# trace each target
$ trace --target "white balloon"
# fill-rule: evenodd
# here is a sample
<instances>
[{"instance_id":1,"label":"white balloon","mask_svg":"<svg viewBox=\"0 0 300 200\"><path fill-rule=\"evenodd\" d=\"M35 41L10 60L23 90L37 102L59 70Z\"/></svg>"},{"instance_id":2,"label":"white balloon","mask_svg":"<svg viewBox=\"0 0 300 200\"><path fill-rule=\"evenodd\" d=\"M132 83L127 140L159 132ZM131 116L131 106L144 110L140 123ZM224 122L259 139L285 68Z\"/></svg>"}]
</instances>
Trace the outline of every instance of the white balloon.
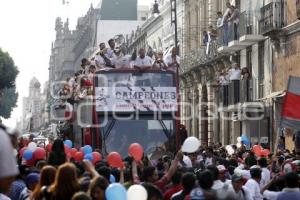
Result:
<instances>
[{"instance_id":1,"label":"white balloon","mask_svg":"<svg viewBox=\"0 0 300 200\"><path fill-rule=\"evenodd\" d=\"M184 142L181 149L183 151L181 152L188 153L193 153L197 151L199 149L200 145L200 141L195 137L188 137Z\"/></svg>"},{"instance_id":2,"label":"white balloon","mask_svg":"<svg viewBox=\"0 0 300 200\"><path fill-rule=\"evenodd\" d=\"M239 148L242 146L241 142L239 142L235 145Z\"/></svg>"},{"instance_id":3,"label":"white balloon","mask_svg":"<svg viewBox=\"0 0 300 200\"><path fill-rule=\"evenodd\" d=\"M237 137L237 141L239 144L242 140L242 138L241 137Z\"/></svg>"},{"instance_id":4,"label":"white balloon","mask_svg":"<svg viewBox=\"0 0 300 200\"><path fill-rule=\"evenodd\" d=\"M231 145L227 145L225 148L228 154L231 155L234 153L234 150Z\"/></svg>"},{"instance_id":5,"label":"white balloon","mask_svg":"<svg viewBox=\"0 0 300 200\"><path fill-rule=\"evenodd\" d=\"M133 185L128 189L127 194L127 200L147 200L148 197L146 189L143 186L139 185Z\"/></svg>"},{"instance_id":6,"label":"white balloon","mask_svg":"<svg viewBox=\"0 0 300 200\"><path fill-rule=\"evenodd\" d=\"M33 142L30 142L28 145L28 149L34 152L37 147L37 144Z\"/></svg>"}]
</instances>

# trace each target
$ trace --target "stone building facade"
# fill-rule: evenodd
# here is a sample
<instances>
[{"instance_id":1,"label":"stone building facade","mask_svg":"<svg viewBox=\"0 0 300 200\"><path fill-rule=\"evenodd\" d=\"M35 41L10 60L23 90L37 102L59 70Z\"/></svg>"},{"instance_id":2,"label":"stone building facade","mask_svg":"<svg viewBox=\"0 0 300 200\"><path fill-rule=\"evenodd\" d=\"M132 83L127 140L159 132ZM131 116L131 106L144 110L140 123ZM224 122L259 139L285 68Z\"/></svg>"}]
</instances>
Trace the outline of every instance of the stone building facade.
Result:
<instances>
[{"instance_id":1,"label":"stone building facade","mask_svg":"<svg viewBox=\"0 0 300 200\"><path fill-rule=\"evenodd\" d=\"M276 146L276 142L280 133L279 126L281 106L275 103L282 101L289 74L298 75L297 61L298 26L296 5L297 1L275 0L262 1L258 0L234 0L230 2L239 9L238 39L234 37L234 25L228 25L228 43L224 43L224 28L216 28L217 11L226 12L226 0L186 0L184 3L183 58L181 78L181 99L186 105L181 106L182 123L186 125L189 134L200 138L203 144L210 144L218 142L225 144L235 144L237 137L243 134L248 136L253 144L259 143L272 148ZM224 95L222 87L217 82L220 72L229 69L233 63L238 63L241 68L247 68L250 72L250 79L240 81L238 92L230 82L228 88L229 95ZM209 50L203 43L203 31L207 31L209 26L213 26L218 32L218 37L209 46ZM238 94L238 99L233 97Z\"/></svg>"}]
</instances>

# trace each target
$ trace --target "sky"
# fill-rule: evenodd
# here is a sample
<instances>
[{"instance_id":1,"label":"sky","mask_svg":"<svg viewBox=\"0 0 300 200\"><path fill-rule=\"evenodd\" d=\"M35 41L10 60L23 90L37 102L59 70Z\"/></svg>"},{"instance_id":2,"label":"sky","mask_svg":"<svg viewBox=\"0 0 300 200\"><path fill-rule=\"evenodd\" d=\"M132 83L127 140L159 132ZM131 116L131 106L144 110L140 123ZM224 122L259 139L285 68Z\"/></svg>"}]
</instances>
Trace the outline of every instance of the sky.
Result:
<instances>
[{"instance_id":1,"label":"sky","mask_svg":"<svg viewBox=\"0 0 300 200\"><path fill-rule=\"evenodd\" d=\"M49 60L51 48L51 42L55 40L55 33L54 29L56 17L61 17L64 22L66 18L69 18L70 28L75 29L78 17L85 15L92 2L95 8L101 0L0 0L0 25L1 29L0 34L0 47L3 51L8 52L13 59L20 72L16 80L16 84L19 95L17 106L13 111L10 119L3 120L4 124L14 129L17 119L21 119L22 113L22 98L28 95L29 85L30 80L35 76L40 81L43 86L48 79L48 74ZM153 0L138 0L140 5L149 5L155 1ZM70 4L63 4L63 1L68 2Z\"/></svg>"}]
</instances>

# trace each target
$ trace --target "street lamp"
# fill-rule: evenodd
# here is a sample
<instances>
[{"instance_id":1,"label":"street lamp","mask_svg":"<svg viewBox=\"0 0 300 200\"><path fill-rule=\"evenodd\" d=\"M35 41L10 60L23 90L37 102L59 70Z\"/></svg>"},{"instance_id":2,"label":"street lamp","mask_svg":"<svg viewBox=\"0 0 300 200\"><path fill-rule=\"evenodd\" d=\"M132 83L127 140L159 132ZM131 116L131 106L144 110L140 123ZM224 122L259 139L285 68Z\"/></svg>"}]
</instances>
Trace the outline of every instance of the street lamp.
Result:
<instances>
[{"instance_id":1,"label":"street lamp","mask_svg":"<svg viewBox=\"0 0 300 200\"><path fill-rule=\"evenodd\" d=\"M178 52L179 48L178 50L178 39L177 24L177 11L176 0L171 0L171 24L174 24L174 29L175 29L174 31L175 35L175 39L174 41L177 54L178 54L179 50Z\"/></svg>"},{"instance_id":2,"label":"street lamp","mask_svg":"<svg viewBox=\"0 0 300 200\"><path fill-rule=\"evenodd\" d=\"M152 15L153 13L154 17L157 17L159 15L160 11L159 10L159 6L157 2L157 0L155 0L153 7Z\"/></svg>"}]
</instances>

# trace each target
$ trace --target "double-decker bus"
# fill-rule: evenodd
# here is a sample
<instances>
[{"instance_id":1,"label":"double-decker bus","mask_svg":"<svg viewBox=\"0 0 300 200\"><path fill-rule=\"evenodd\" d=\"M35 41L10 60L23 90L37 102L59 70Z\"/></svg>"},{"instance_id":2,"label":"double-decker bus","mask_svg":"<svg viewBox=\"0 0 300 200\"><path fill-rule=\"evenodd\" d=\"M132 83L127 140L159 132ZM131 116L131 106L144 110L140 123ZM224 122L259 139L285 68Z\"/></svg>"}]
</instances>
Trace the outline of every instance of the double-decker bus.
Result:
<instances>
[{"instance_id":1,"label":"double-decker bus","mask_svg":"<svg viewBox=\"0 0 300 200\"><path fill-rule=\"evenodd\" d=\"M82 136L83 144L90 144L96 148L101 148L103 153L108 153L114 151L119 152L123 157L127 155L129 145L136 142L142 145L146 154L150 154L159 149L174 152L180 143L178 133L179 119L178 98L179 100L178 85L176 77L176 73L170 70L165 71L157 69L149 69L141 71L130 68L121 68L119 69L105 69L96 72L94 79L94 92L92 106L93 117L92 115L93 125L89 128L85 130ZM84 121L84 117L79 117Z\"/></svg>"}]
</instances>

